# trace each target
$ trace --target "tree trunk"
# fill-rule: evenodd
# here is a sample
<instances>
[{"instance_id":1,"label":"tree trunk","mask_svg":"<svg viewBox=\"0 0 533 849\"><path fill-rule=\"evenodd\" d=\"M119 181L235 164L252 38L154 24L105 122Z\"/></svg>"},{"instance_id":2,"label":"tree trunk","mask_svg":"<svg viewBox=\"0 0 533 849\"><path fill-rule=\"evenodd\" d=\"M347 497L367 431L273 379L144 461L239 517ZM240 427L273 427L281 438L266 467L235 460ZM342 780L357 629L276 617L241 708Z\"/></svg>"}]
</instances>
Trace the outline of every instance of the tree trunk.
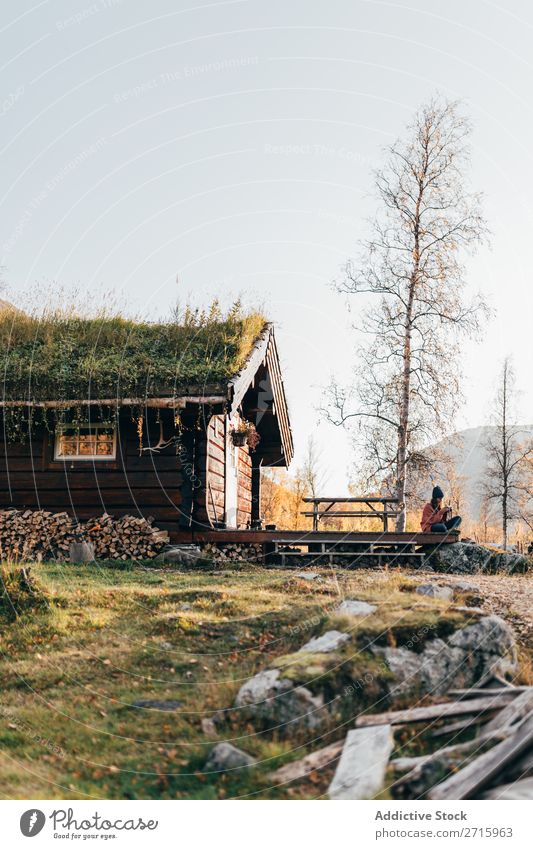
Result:
<instances>
[{"instance_id":1,"label":"tree trunk","mask_svg":"<svg viewBox=\"0 0 533 849\"><path fill-rule=\"evenodd\" d=\"M406 505L405 501L407 464L407 450L410 404L412 347L412 322L415 291L418 276L420 259L419 246L419 222L420 206L422 198L422 186L418 196L414 226L413 268L410 280L404 330L402 385L398 434L397 469L397 475L396 496L398 500L399 513L396 524L396 531L400 533L405 531L406 523Z\"/></svg>"}]
</instances>

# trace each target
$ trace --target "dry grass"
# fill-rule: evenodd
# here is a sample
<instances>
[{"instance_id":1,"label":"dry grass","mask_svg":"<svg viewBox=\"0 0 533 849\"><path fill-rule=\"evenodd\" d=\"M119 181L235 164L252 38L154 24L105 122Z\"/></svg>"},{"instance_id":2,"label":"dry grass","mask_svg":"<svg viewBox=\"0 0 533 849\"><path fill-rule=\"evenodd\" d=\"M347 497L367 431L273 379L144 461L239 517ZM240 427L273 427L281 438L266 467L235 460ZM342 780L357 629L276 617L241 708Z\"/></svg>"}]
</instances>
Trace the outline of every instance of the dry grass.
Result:
<instances>
[{"instance_id":1,"label":"dry grass","mask_svg":"<svg viewBox=\"0 0 533 849\"><path fill-rule=\"evenodd\" d=\"M50 564L32 567L47 603L45 608L22 611L15 621L1 623L0 782L3 798L309 798L325 792L329 771L289 787L272 787L272 770L344 735L357 713L382 696L385 680L369 650L370 643L405 644L416 635L422 641L464 623L464 614L451 614L443 603L404 591L405 579L401 574L337 572L337 579L324 569L321 580L310 583L281 571L242 566L240 571L193 572L159 571L131 566L78 567ZM231 705L242 681L301 647L309 638L336 624L352 632L353 640L334 671L325 666L316 670L317 680L335 690L346 679L372 674L373 685L361 689L344 707L343 719L315 740L299 733L283 740L239 722L221 727L219 739L230 739L259 759L257 768L220 775L203 775L202 768L213 740L203 732L201 720ZM356 621L335 618L334 609L344 595L378 602L380 612ZM132 703L140 699L181 700L181 708L173 713L133 708Z\"/></svg>"}]
</instances>

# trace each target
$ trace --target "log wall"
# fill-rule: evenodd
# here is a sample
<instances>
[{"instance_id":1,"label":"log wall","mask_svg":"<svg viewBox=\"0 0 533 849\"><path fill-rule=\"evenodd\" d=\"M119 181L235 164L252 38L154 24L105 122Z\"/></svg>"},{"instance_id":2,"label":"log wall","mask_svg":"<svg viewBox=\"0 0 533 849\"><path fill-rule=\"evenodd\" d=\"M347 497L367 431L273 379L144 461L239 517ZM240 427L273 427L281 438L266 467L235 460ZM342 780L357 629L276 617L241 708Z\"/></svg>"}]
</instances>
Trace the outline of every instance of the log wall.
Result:
<instances>
[{"instance_id":1,"label":"log wall","mask_svg":"<svg viewBox=\"0 0 533 849\"><path fill-rule=\"evenodd\" d=\"M183 434L180 446L171 445L155 454L147 452L139 455L139 439L132 418L126 411L120 415L117 438L117 456L115 461L55 461L53 455L53 437L43 429L33 434L30 443L0 443L0 509L42 509L54 512L66 511L82 521L106 512L115 517L127 515L153 516L158 527L176 532L192 525L207 530L225 522L225 465L226 423L224 415L213 415L204 431L193 427ZM249 447L236 448L238 467L237 521L239 530L250 527L252 515L252 460ZM148 433L144 427L143 446L156 445L159 438L159 425L152 420ZM165 437L173 433L172 417L168 413L164 421Z\"/></svg>"},{"instance_id":2,"label":"log wall","mask_svg":"<svg viewBox=\"0 0 533 849\"><path fill-rule=\"evenodd\" d=\"M176 447L172 445L157 454L139 454L139 443L134 424L128 415L122 415L119 420L116 461L53 461L53 438L43 429L32 435L31 443L0 443L0 509L17 508L42 509L58 512L64 510L82 520L107 512L116 517L126 515L153 516L158 526L168 528L183 524L181 515L183 478L180 461L176 454ZM154 426L149 435L151 445L156 444L159 437L159 428ZM144 445L148 444L145 431Z\"/></svg>"}]
</instances>

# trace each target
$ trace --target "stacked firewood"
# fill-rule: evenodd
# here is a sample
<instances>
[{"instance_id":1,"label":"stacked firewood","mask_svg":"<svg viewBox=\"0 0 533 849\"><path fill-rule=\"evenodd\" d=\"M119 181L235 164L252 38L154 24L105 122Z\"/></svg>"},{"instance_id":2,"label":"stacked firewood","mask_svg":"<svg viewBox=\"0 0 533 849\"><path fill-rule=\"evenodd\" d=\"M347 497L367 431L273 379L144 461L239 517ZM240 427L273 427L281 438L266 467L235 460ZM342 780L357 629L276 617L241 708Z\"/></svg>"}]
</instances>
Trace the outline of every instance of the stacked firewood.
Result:
<instances>
[{"instance_id":1,"label":"stacked firewood","mask_svg":"<svg viewBox=\"0 0 533 849\"><path fill-rule=\"evenodd\" d=\"M169 541L169 534L152 526L152 518L126 516L114 520L108 513L98 518L92 519L85 523L86 539L94 544L95 556L99 559L140 559L155 557Z\"/></svg>"},{"instance_id":2,"label":"stacked firewood","mask_svg":"<svg viewBox=\"0 0 533 849\"><path fill-rule=\"evenodd\" d=\"M152 526L152 519L128 516L115 519L108 514L80 523L65 512L57 513L41 510L33 511L6 510L0 512L0 559L37 561L45 559L68 560L71 543L83 541L92 543L97 559L140 559L155 557L168 542L168 533Z\"/></svg>"},{"instance_id":3,"label":"stacked firewood","mask_svg":"<svg viewBox=\"0 0 533 849\"><path fill-rule=\"evenodd\" d=\"M42 510L32 511L7 510L0 512L0 554L2 559L19 560L40 560L55 556L59 559L68 555L70 544L78 538L76 531L76 522L66 513L54 513Z\"/></svg>"},{"instance_id":4,"label":"stacked firewood","mask_svg":"<svg viewBox=\"0 0 533 849\"><path fill-rule=\"evenodd\" d=\"M246 561L252 563L263 563L263 546L259 544L244 543L216 544L209 543L202 546L202 551L207 558L217 561L224 562L229 562Z\"/></svg>"}]
</instances>

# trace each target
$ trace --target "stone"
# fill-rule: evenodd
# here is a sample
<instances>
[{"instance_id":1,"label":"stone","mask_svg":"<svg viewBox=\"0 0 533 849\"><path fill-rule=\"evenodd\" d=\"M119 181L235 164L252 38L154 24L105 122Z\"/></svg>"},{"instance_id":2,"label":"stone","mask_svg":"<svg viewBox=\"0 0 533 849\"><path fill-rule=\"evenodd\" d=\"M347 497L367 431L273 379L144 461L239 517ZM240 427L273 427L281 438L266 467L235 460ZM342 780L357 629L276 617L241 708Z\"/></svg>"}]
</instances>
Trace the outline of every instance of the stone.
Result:
<instances>
[{"instance_id":1,"label":"stone","mask_svg":"<svg viewBox=\"0 0 533 849\"><path fill-rule=\"evenodd\" d=\"M461 592L474 593L479 594L481 591L480 587L477 585L467 581L456 581L453 583L448 585L455 591Z\"/></svg>"},{"instance_id":2,"label":"stone","mask_svg":"<svg viewBox=\"0 0 533 849\"><path fill-rule=\"evenodd\" d=\"M205 564L210 561L203 552L198 548L193 546L174 546L163 551L155 558L154 562L170 564L177 566L194 567L192 566Z\"/></svg>"},{"instance_id":3,"label":"stone","mask_svg":"<svg viewBox=\"0 0 533 849\"><path fill-rule=\"evenodd\" d=\"M485 676L493 672L501 675L512 674L518 669L516 641L511 628L497 616L484 616L475 623L455 632L445 641L439 638L428 641L421 652L414 652L404 647L373 648L374 654L382 657L392 674L392 680L389 684L389 691L393 696L429 693L440 695L451 689L460 689L473 686Z\"/></svg>"},{"instance_id":4,"label":"stone","mask_svg":"<svg viewBox=\"0 0 533 849\"><path fill-rule=\"evenodd\" d=\"M509 574L517 572L528 572L532 567L532 559L524 555L497 551L474 543L464 542L459 542L448 545L439 546L427 560L436 572L462 573L464 574L504 572Z\"/></svg>"},{"instance_id":5,"label":"stone","mask_svg":"<svg viewBox=\"0 0 533 849\"><path fill-rule=\"evenodd\" d=\"M335 612L342 615L359 616L363 616L370 615L377 610L377 606L363 601L349 599L345 599L340 605Z\"/></svg>"},{"instance_id":6,"label":"stone","mask_svg":"<svg viewBox=\"0 0 533 849\"><path fill-rule=\"evenodd\" d=\"M440 586L436 584L423 584L416 587L416 593L440 600L451 601L453 597L453 590L448 586Z\"/></svg>"},{"instance_id":7,"label":"stone","mask_svg":"<svg viewBox=\"0 0 533 849\"><path fill-rule=\"evenodd\" d=\"M323 699L321 695L315 696L304 686L295 686L291 680L283 677L279 669L263 670L242 685L235 700L234 707L240 709L241 713L252 720L268 727L276 726L279 734L289 733L295 725L309 729L319 728L329 716L323 706Z\"/></svg>"},{"instance_id":8,"label":"stone","mask_svg":"<svg viewBox=\"0 0 533 849\"><path fill-rule=\"evenodd\" d=\"M173 645L170 642L164 641L160 643L160 648L165 651L170 651L173 649Z\"/></svg>"},{"instance_id":9,"label":"stone","mask_svg":"<svg viewBox=\"0 0 533 849\"><path fill-rule=\"evenodd\" d=\"M348 732L339 763L328 791L329 799L336 800L372 799L383 787L387 765L394 746L392 730L390 725L380 725L356 729Z\"/></svg>"},{"instance_id":10,"label":"stone","mask_svg":"<svg viewBox=\"0 0 533 849\"><path fill-rule=\"evenodd\" d=\"M295 577L302 580L313 581L321 578L320 573L310 572L300 572L296 573Z\"/></svg>"},{"instance_id":11,"label":"stone","mask_svg":"<svg viewBox=\"0 0 533 849\"><path fill-rule=\"evenodd\" d=\"M89 542L73 542L70 544L69 555L69 563L86 563L94 561L95 557L95 552L94 545Z\"/></svg>"},{"instance_id":12,"label":"stone","mask_svg":"<svg viewBox=\"0 0 533 849\"><path fill-rule=\"evenodd\" d=\"M176 710L183 706L183 702L176 700L138 700L132 704L132 707L144 709L148 709L171 712Z\"/></svg>"},{"instance_id":13,"label":"stone","mask_svg":"<svg viewBox=\"0 0 533 849\"><path fill-rule=\"evenodd\" d=\"M201 728L203 733L207 736L212 738L217 736L218 733L215 720L210 717L204 717L201 721Z\"/></svg>"},{"instance_id":14,"label":"stone","mask_svg":"<svg viewBox=\"0 0 533 849\"><path fill-rule=\"evenodd\" d=\"M495 615L491 615L480 619L474 624L457 631L448 639L448 645L463 650L471 660L474 654L476 661L470 665L480 668L477 680L490 671L502 676L514 674L518 667L518 660L516 642L512 629L503 619Z\"/></svg>"},{"instance_id":15,"label":"stone","mask_svg":"<svg viewBox=\"0 0 533 849\"><path fill-rule=\"evenodd\" d=\"M533 778L526 778L510 784L500 786L492 789L481 795L480 799L491 800L533 800Z\"/></svg>"},{"instance_id":16,"label":"stone","mask_svg":"<svg viewBox=\"0 0 533 849\"><path fill-rule=\"evenodd\" d=\"M318 637L315 637L308 641L298 652L326 653L332 652L337 650L350 640L350 635L335 630L331 630Z\"/></svg>"},{"instance_id":17,"label":"stone","mask_svg":"<svg viewBox=\"0 0 533 849\"><path fill-rule=\"evenodd\" d=\"M255 765L258 762L249 754L229 743L225 742L221 742L212 749L204 766L204 772L220 772L248 767Z\"/></svg>"}]
</instances>

